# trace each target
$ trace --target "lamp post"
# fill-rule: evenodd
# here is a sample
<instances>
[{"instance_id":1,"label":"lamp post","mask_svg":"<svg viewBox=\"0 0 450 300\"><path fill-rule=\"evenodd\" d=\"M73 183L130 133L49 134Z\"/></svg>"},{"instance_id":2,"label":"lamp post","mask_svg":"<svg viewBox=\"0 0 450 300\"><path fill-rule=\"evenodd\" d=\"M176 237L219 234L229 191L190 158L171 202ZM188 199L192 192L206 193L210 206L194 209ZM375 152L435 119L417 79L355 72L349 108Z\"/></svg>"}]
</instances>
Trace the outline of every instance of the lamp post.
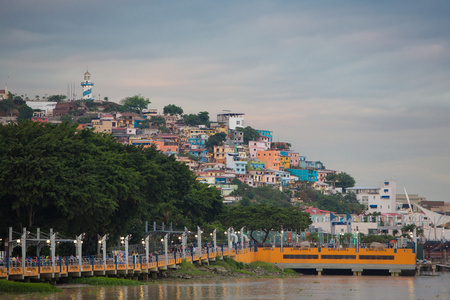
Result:
<instances>
[{"instance_id":1,"label":"lamp post","mask_svg":"<svg viewBox=\"0 0 450 300\"><path fill-rule=\"evenodd\" d=\"M281 245L281 252L283 252L283 243L284 231L282 227L280 239Z\"/></svg>"},{"instance_id":2,"label":"lamp post","mask_svg":"<svg viewBox=\"0 0 450 300\"><path fill-rule=\"evenodd\" d=\"M56 252L56 242L55 244L56 237L56 233L53 233L51 228L50 243L51 251L52 269L52 278L54 278L55 266L56 257L55 259Z\"/></svg>"},{"instance_id":3,"label":"lamp post","mask_svg":"<svg viewBox=\"0 0 450 300\"><path fill-rule=\"evenodd\" d=\"M215 259L216 258L217 254L216 251L217 253L217 249L216 242L217 242L216 237L217 229L214 229L213 234L213 239L214 255Z\"/></svg>"},{"instance_id":4,"label":"lamp post","mask_svg":"<svg viewBox=\"0 0 450 300\"><path fill-rule=\"evenodd\" d=\"M232 247L231 242L231 228L230 226L227 230L227 237L228 251L228 255L230 259L231 256L231 251Z\"/></svg>"},{"instance_id":5,"label":"lamp post","mask_svg":"<svg viewBox=\"0 0 450 300\"><path fill-rule=\"evenodd\" d=\"M199 261L200 265L201 263L202 248L201 245L201 236L202 232L199 226L197 226L197 235L198 251L200 256Z\"/></svg>"},{"instance_id":6,"label":"lamp post","mask_svg":"<svg viewBox=\"0 0 450 300\"><path fill-rule=\"evenodd\" d=\"M125 237L124 236L125 252L126 269L126 274L128 274L128 267L129 263L128 258L128 248L129 240L130 240L132 236L133 235L129 234Z\"/></svg>"},{"instance_id":7,"label":"lamp post","mask_svg":"<svg viewBox=\"0 0 450 300\"><path fill-rule=\"evenodd\" d=\"M101 247L102 253L102 258L104 267L104 271L106 271L106 241L109 237L109 234L106 234L98 241Z\"/></svg>"},{"instance_id":8,"label":"lamp post","mask_svg":"<svg viewBox=\"0 0 450 300\"><path fill-rule=\"evenodd\" d=\"M187 240L187 230L186 227L184 232L183 232L181 237L182 239L183 256L184 260L186 258L186 254Z\"/></svg>"},{"instance_id":9,"label":"lamp post","mask_svg":"<svg viewBox=\"0 0 450 300\"><path fill-rule=\"evenodd\" d=\"M149 260L148 262L149 258L149 241L150 237L148 234L145 238L144 243L145 241L145 245L146 261L148 264Z\"/></svg>"},{"instance_id":10,"label":"lamp post","mask_svg":"<svg viewBox=\"0 0 450 300\"><path fill-rule=\"evenodd\" d=\"M356 228L356 237L355 235L356 241L356 251L358 254L359 250L359 230L357 225Z\"/></svg>"}]
</instances>

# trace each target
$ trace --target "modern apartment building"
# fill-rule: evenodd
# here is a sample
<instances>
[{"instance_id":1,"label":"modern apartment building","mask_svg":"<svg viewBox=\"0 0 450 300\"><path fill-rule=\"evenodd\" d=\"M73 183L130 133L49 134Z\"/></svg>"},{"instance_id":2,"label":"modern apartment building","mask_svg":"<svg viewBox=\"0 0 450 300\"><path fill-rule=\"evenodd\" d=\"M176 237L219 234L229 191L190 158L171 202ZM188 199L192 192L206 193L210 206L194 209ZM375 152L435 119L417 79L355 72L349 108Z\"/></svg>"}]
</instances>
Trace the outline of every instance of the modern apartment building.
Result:
<instances>
[{"instance_id":1,"label":"modern apartment building","mask_svg":"<svg viewBox=\"0 0 450 300\"><path fill-rule=\"evenodd\" d=\"M386 213L396 213L396 181L385 180L377 187L357 187L347 188L346 191L349 192L351 191L355 193L358 201L362 204L366 206L367 212L371 213L375 212Z\"/></svg>"}]
</instances>

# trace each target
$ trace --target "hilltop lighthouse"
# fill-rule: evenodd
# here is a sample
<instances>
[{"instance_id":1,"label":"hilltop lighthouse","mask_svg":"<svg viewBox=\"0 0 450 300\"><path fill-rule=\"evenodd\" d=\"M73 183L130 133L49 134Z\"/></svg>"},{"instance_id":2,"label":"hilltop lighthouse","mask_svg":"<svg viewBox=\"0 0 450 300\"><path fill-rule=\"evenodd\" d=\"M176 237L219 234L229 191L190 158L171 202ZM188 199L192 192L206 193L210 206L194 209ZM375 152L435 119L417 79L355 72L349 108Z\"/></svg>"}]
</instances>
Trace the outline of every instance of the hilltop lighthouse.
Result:
<instances>
[{"instance_id":1,"label":"hilltop lighthouse","mask_svg":"<svg viewBox=\"0 0 450 300\"><path fill-rule=\"evenodd\" d=\"M81 82L81 85L83 89L83 93L82 100L94 100L92 92L92 88L94 85L92 81L90 79L90 75L91 75L87 70L84 74L84 81Z\"/></svg>"}]
</instances>

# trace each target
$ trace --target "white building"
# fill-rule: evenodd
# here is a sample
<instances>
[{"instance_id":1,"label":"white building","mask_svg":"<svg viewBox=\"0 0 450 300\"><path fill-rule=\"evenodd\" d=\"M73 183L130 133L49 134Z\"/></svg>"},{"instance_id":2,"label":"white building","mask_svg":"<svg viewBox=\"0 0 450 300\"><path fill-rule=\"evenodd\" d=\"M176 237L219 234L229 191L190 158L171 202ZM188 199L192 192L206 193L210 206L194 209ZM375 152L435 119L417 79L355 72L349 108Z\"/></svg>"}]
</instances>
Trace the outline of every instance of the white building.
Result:
<instances>
[{"instance_id":1,"label":"white building","mask_svg":"<svg viewBox=\"0 0 450 300\"><path fill-rule=\"evenodd\" d=\"M396 211L396 182L394 181L385 180L377 187L357 187L347 188L346 191L349 192L351 191L355 193L359 203L365 205L368 212L395 213Z\"/></svg>"},{"instance_id":2,"label":"white building","mask_svg":"<svg viewBox=\"0 0 450 300\"><path fill-rule=\"evenodd\" d=\"M224 124L228 126L229 130L234 130L239 127L243 128L244 126L244 113L225 113L223 114L218 114L217 117L217 122L220 124Z\"/></svg>"},{"instance_id":3,"label":"white building","mask_svg":"<svg viewBox=\"0 0 450 300\"><path fill-rule=\"evenodd\" d=\"M57 102L37 101L26 101L26 105L33 109L34 110L38 110L43 111L45 112L45 116L52 116L53 114L53 110L55 109Z\"/></svg>"}]
</instances>

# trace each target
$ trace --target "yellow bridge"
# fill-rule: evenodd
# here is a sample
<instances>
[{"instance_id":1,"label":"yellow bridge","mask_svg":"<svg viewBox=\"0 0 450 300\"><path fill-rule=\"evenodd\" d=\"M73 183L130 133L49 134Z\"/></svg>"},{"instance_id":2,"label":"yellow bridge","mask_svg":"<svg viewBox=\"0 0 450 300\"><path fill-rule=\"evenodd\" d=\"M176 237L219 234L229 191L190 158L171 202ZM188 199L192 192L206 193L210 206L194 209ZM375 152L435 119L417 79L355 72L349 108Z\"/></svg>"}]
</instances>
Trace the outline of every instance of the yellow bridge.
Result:
<instances>
[{"instance_id":1,"label":"yellow bridge","mask_svg":"<svg viewBox=\"0 0 450 300\"><path fill-rule=\"evenodd\" d=\"M51 261L43 260L36 262L26 262L24 266L17 262L0 265L0 278L12 280L39 279L46 279L53 280L63 277L74 277L115 275L132 276L147 275L164 270L173 269L185 259L189 262L203 264L226 257L230 257L239 262L248 263L259 261L273 263L282 268L315 270L319 276L326 270L351 270L354 275L361 275L365 271L375 270L388 272L393 276L397 276L403 271L414 271L416 267L416 258L412 249L398 249L334 248L311 248L303 249L295 247L266 247L262 248L248 248L236 250L226 250L198 255L189 255L184 258L179 258L159 256L157 261L148 261L145 256L136 256L128 257L128 263L113 258L103 259L95 258L78 260L60 259L52 266Z\"/></svg>"}]
</instances>

